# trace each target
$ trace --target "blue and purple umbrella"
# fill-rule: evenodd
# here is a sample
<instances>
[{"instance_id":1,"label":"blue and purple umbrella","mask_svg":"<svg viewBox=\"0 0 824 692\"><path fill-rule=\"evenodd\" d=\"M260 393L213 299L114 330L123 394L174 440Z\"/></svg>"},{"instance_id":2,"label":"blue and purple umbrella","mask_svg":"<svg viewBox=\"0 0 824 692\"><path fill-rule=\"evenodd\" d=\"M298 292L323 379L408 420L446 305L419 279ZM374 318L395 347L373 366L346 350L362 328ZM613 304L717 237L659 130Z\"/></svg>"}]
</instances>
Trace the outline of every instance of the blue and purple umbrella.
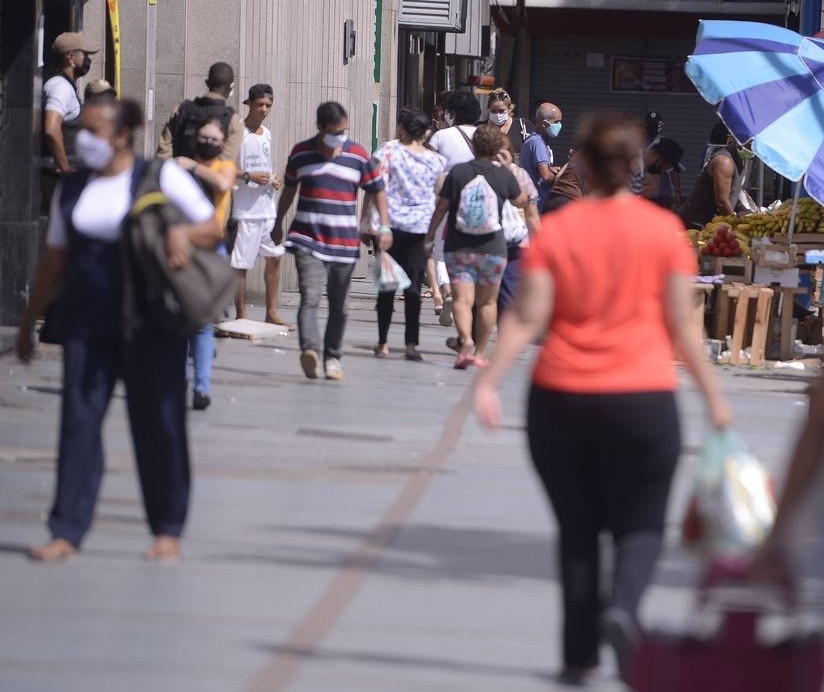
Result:
<instances>
[{"instance_id":1,"label":"blue and purple umbrella","mask_svg":"<svg viewBox=\"0 0 824 692\"><path fill-rule=\"evenodd\" d=\"M767 166L792 181L803 181L808 194L824 205L824 40L803 37L787 29L762 23L739 21L702 20L699 26L696 48L685 65L685 71L705 100L716 106L719 116L739 143L751 142L752 150Z\"/></svg>"}]
</instances>

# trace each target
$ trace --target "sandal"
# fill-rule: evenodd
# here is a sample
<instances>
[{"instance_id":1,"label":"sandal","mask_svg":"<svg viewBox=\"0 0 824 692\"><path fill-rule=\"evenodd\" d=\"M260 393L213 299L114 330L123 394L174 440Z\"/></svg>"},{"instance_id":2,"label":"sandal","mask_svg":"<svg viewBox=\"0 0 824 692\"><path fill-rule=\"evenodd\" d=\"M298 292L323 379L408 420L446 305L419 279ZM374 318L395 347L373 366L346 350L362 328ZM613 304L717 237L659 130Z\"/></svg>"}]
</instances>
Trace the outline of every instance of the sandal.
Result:
<instances>
[{"instance_id":1,"label":"sandal","mask_svg":"<svg viewBox=\"0 0 824 692\"><path fill-rule=\"evenodd\" d=\"M373 352L376 358L386 358L390 354L390 350L387 343L377 343L373 348Z\"/></svg>"},{"instance_id":2,"label":"sandal","mask_svg":"<svg viewBox=\"0 0 824 692\"><path fill-rule=\"evenodd\" d=\"M404 356L407 361L416 362L423 362L423 356L417 348L410 348L412 349L407 349Z\"/></svg>"}]
</instances>

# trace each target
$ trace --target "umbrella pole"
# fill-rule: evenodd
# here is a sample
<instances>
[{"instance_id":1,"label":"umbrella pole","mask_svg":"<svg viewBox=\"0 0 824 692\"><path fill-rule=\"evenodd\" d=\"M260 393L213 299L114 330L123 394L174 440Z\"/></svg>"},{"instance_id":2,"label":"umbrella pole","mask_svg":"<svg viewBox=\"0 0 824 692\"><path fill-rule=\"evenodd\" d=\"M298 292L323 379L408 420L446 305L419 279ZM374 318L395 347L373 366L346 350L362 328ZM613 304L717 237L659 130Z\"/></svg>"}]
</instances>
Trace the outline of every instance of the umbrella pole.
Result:
<instances>
[{"instance_id":1,"label":"umbrella pole","mask_svg":"<svg viewBox=\"0 0 824 692\"><path fill-rule=\"evenodd\" d=\"M793 201L788 232L788 242L792 243L793 236L795 228L795 224L798 208L800 194L801 182L800 180L794 183Z\"/></svg>"}]
</instances>

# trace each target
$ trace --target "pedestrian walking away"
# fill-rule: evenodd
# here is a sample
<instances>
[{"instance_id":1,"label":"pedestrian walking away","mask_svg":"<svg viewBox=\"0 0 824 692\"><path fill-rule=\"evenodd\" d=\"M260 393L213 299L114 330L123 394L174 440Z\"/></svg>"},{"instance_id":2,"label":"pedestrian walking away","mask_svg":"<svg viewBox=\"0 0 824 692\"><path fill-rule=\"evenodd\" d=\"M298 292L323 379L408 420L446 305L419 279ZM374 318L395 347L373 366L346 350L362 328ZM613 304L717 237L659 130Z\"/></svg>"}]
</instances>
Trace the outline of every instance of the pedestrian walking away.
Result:
<instances>
[{"instance_id":1,"label":"pedestrian walking away","mask_svg":"<svg viewBox=\"0 0 824 692\"><path fill-rule=\"evenodd\" d=\"M524 207L527 202L527 194L523 192L510 169L495 165L507 139L496 126L487 124L477 128L472 141L476 156L474 160L454 167L446 179L429 226L427 241L433 243L438 229L446 217L446 234L444 244L445 261L454 293L454 312L460 348L455 364L455 369L464 369L470 365L484 366L486 346L497 319L497 300L499 287L506 263L507 249L501 221L504 201L509 200L517 207ZM477 307L477 322L473 336L473 307Z\"/></svg>"},{"instance_id":2,"label":"pedestrian walking away","mask_svg":"<svg viewBox=\"0 0 824 692\"><path fill-rule=\"evenodd\" d=\"M662 543L667 499L680 448L679 424L674 392L677 382L672 356L674 346L704 395L712 426L725 429L733 417L702 350L702 336L691 317L690 279L696 273L695 258L677 216L629 192L630 169L640 147L639 132L616 115L601 114L586 121L579 136L578 150L588 173L589 192L585 197L543 217L541 230L532 240L523 260L521 281L514 305L502 317L495 352L488 368L477 376L474 397L475 410L485 427L499 426L501 414L497 385L523 347L546 335L533 371L527 418L528 438L533 462L557 519L560 534L559 553L564 615L562 683L584 684L598 665L602 631L615 650L621 678L630 686L631 660L639 629L638 606L653 573ZM599 534L605 528L612 534L615 550L612 590L601 612Z\"/></svg>"},{"instance_id":3,"label":"pedestrian walking away","mask_svg":"<svg viewBox=\"0 0 824 692\"><path fill-rule=\"evenodd\" d=\"M351 141L348 135L349 121L345 109L337 102L324 102L316 110L317 135L294 146L290 154L284 178L284 190L279 201L272 239L277 246L284 241L283 221L297 195L297 210L284 245L295 257L300 295L298 315L298 333L301 351L300 362L306 378L317 379L320 355L322 355L326 379L343 380L341 362L351 276L360 251L360 237L356 206L358 190L363 189L367 194L364 204L377 206L380 222L375 242L379 251L388 251L392 243L384 181L377 166L363 147ZM317 314L325 281L330 313L322 341Z\"/></svg>"},{"instance_id":4,"label":"pedestrian walking away","mask_svg":"<svg viewBox=\"0 0 824 692\"><path fill-rule=\"evenodd\" d=\"M538 192L527 172L512 161L511 140L505 140L503 149L499 153L500 165L509 168L515 177L521 190L526 196L526 203L523 209L518 209L507 200L504 204L502 216L502 224L507 250L507 263L502 276L497 302L499 319L512 302L519 281L522 251L529 245L529 239L540 229L540 215L538 211Z\"/></svg>"},{"instance_id":5,"label":"pedestrian walking away","mask_svg":"<svg viewBox=\"0 0 824 692\"><path fill-rule=\"evenodd\" d=\"M234 72L231 66L223 62L218 62L210 66L206 82L208 93L197 98L184 100L174 109L161 132L156 154L158 158L166 159L176 156L194 157L193 143L196 130L207 119L219 118L227 132L226 142L220 156L222 160L237 161L244 130L243 121L227 102L234 89Z\"/></svg>"},{"instance_id":6,"label":"pedestrian walking away","mask_svg":"<svg viewBox=\"0 0 824 692\"><path fill-rule=\"evenodd\" d=\"M456 165L474 160L475 154L471 141L476 129L475 124L481 116L481 109L476 98L469 92L455 91L449 93L443 101L444 121L447 127L435 132L428 142L428 146L446 159L445 174L449 173ZM436 233L433 257L435 264L435 278L443 297L443 308L439 316L439 323L443 326L453 326L453 299L450 281L443 255L445 225Z\"/></svg>"},{"instance_id":7,"label":"pedestrian walking away","mask_svg":"<svg viewBox=\"0 0 824 692\"><path fill-rule=\"evenodd\" d=\"M241 276L240 286L235 301L236 319L246 318L245 288L247 271L253 268L258 256L264 259L264 280L266 296L266 322L286 326L291 332L296 327L278 313L278 296L281 273L281 259L285 252L283 245L275 245L271 238L276 216L275 192L281 188L282 182L275 173L272 161L272 133L263 123L270 113L273 103L273 88L267 84L255 84L250 88L248 97L244 102L248 107L237 170L237 187L234 194L232 215L237 222L237 231L232 251L231 263Z\"/></svg>"},{"instance_id":8,"label":"pedestrian walking away","mask_svg":"<svg viewBox=\"0 0 824 692\"><path fill-rule=\"evenodd\" d=\"M226 133L223 123L217 118L202 123L195 132L193 145L194 159L182 156L176 158L177 164L189 171L204 192L215 204L215 217L225 242L226 228L231 202L231 196L236 177L236 167L234 162L217 159L225 146ZM194 379L192 405L194 410L205 410L211 403L210 395L212 364L216 352L215 347L214 324L205 324L189 341L189 353L192 357L194 369ZM223 256L227 255L224 241L217 245L216 251Z\"/></svg>"},{"instance_id":9,"label":"pedestrian walking away","mask_svg":"<svg viewBox=\"0 0 824 692\"><path fill-rule=\"evenodd\" d=\"M435 208L436 197L443 184L445 159L422 145L431 120L419 109L405 108L399 113L397 138L382 145L372 156L378 164L386 185L389 216L393 239L389 254L397 261L413 284L404 292L405 328L405 356L407 360L420 361L422 357L418 349L421 305L421 287L426 269L427 254L424 248L424 239ZM377 358L389 355L388 335L395 303L395 292L384 291L378 294L377 302L378 322L378 341L374 350Z\"/></svg>"},{"instance_id":10,"label":"pedestrian walking away","mask_svg":"<svg viewBox=\"0 0 824 692\"><path fill-rule=\"evenodd\" d=\"M154 541L145 556L150 559L178 558L189 498L190 473L185 424L185 387L183 374L187 339L164 332L152 324L138 297L127 313L138 316L126 342L123 326L123 295L140 296L133 286L124 286L123 253L120 240L123 222L132 205L134 192L147 165L133 153L135 132L144 120L138 104L104 97L87 103L81 115L76 147L83 167L61 180L52 202L44 256L38 269L29 302L21 320L16 352L25 363L32 357L34 319L53 297L59 281L64 280L56 322L63 346L63 383L56 494L48 522L52 541L31 551L32 558L54 562L77 553L91 525L104 468L101 428L117 379L124 379L131 431L146 514ZM171 160L160 171L160 189L189 221L166 229L166 252L171 269L187 265L193 244L213 248L221 238L212 205L188 173Z\"/></svg>"}]
</instances>

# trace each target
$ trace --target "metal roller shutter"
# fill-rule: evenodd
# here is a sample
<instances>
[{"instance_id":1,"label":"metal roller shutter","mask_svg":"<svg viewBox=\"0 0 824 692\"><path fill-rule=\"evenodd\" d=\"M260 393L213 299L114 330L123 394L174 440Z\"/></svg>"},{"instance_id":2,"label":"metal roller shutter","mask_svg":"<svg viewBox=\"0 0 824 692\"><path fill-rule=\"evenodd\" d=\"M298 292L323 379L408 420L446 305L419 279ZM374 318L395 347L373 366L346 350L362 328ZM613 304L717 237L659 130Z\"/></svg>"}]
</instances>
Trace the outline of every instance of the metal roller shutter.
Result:
<instances>
[{"instance_id":1,"label":"metal roller shutter","mask_svg":"<svg viewBox=\"0 0 824 692\"><path fill-rule=\"evenodd\" d=\"M707 139L716 119L712 108L697 94L611 92L611 57L626 56L685 60L695 45L690 41L640 41L627 39L581 38L536 38L532 41L531 82L531 104L541 97L557 104L563 111L564 129L553 147L557 163L566 162L568 150L573 146L576 128L582 114L588 111L609 109L621 112L631 111L641 118L650 110L660 111L665 123L665 135L678 141L685 149L683 161L688 170L682 175L682 192L686 197L691 191L701 163ZM603 66L587 66L587 54L591 55L590 63L594 62L591 54L602 54Z\"/></svg>"}]
</instances>

